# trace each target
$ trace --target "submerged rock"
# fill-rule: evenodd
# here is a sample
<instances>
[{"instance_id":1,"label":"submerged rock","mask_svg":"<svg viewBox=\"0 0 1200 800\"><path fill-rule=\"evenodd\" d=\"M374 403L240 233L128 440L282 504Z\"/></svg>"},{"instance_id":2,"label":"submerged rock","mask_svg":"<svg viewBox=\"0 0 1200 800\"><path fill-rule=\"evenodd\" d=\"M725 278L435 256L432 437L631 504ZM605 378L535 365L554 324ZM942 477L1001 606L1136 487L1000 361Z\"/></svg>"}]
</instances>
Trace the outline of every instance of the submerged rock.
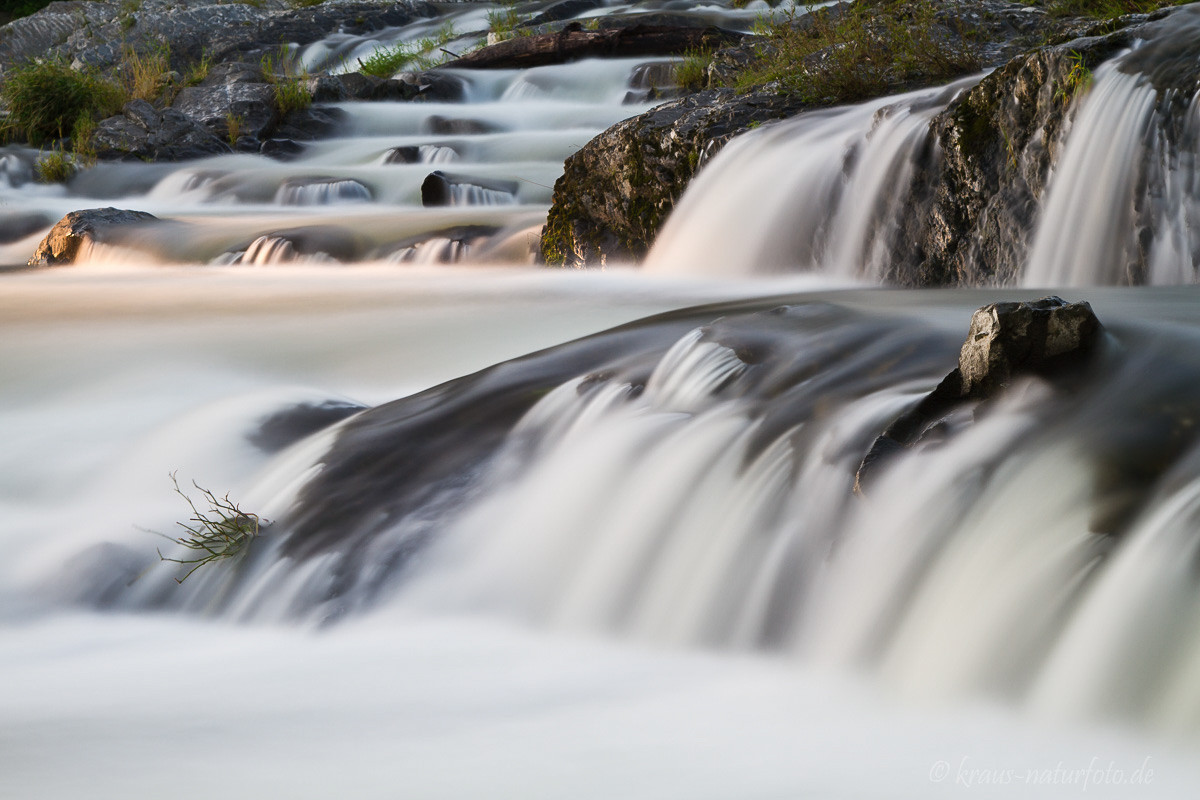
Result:
<instances>
[{"instance_id":1,"label":"submerged rock","mask_svg":"<svg viewBox=\"0 0 1200 800\"><path fill-rule=\"evenodd\" d=\"M856 476L855 490L860 493L879 464L919 442L931 431L971 404L995 398L1018 377L1038 376L1061 386L1083 368L1097 349L1104 329L1087 302L1069 303L1054 295L1035 301L994 303L979 309L973 314L968 334L960 352L958 367L913 408L895 420L876 440L861 463Z\"/></svg>"},{"instance_id":2,"label":"submerged rock","mask_svg":"<svg viewBox=\"0 0 1200 800\"><path fill-rule=\"evenodd\" d=\"M119 209L109 207L70 212L55 224L38 246L28 265L37 267L73 264L83 247L92 243L104 241L105 236L111 229L159 221L155 216L146 212Z\"/></svg>"}]
</instances>

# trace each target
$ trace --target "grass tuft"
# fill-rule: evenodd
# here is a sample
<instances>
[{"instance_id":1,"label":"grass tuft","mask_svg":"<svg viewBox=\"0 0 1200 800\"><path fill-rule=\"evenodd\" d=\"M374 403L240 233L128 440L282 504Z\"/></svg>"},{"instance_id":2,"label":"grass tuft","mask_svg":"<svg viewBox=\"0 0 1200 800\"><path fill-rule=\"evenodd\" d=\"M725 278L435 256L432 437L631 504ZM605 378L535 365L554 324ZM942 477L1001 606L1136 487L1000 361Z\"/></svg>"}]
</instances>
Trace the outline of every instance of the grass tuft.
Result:
<instances>
[{"instance_id":1,"label":"grass tuft","mask_svg":"<svg viewBox=\"0 0 1200 800\"><path fill-rule=\"evenodd\" d=\"M0 128L6 139L21 138L35 145L66 136L83 117L93 121L117 113L126 100L121 87L92 73L73 69L62 60L51 59L39 62L31 62L11 68L0 91L0 99L10 112Z\"/></svg>"},{"instance_id":2,"label":"grass tuft","mask_svg":"<svg viewBox=\"0 0 1200 800\"><path fill-rule=\"evenodd\" d=\"M675 79L677 84L684 89L695 90L703 89L707 85L709 69L714 59L712 50L702 49L700 50L690 50L684 54L683 58L675 67Z\"/></svg>"},{"instance_id":3,"label":"grass tuft","mask_svg":"<svg viewBox=\"0 0 1200 800\"><path fill-rule=\"evenodd\" d=\"M381 78L389 78L410 64L421 70L430 69L443 62L445 54L440 49L457 35L452 23L447 23L430 36L421 38L411 42L403 42L391 47L378 50L366 59L358 59L359 73Z\"/></svg>"}]
</instances>

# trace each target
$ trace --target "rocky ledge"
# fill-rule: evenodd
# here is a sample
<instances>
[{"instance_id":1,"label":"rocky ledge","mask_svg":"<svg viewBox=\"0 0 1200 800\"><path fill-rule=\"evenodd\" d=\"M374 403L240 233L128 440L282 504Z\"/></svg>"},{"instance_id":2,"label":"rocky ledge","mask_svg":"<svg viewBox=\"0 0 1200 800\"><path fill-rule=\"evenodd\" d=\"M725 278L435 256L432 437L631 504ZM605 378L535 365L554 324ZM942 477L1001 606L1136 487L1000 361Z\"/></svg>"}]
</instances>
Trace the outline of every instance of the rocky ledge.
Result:
<instances>
[{"instance_id":1,"label":"rocky ledge","mask_svg":"<svg viewBox=\"0 0 1200 800\"><path fill-rule=\"evenodd\" d=\"M1028 239L1037 201L1045 185L1061 131L1067 126L1079 77L1130 43L1142 28L1170 12L1129 16L1107 23L1031 5L983 0L946 4L938 18L948 38L969 30L980 68L996 68L972 89L961 94L932 124L943 155L915 181L906 226L887 281L904 286L1000 284L1013 281ZM804 101L780 85L767 85L748 92L712 88L624 121L601 134L569 158L557 185L540 247L546 264L581 268L642 258L695 173L734 136L755 127L828 103ZM721 52L714 73L746 59L750 43ZM934 78L910 77L906 85L886 87L888 92L946 83L946 73ZM883 28L881 36L905 35L902 28ZM1193 64L1184 76L1194 80L1200 72Z\"/></svg>"}]
</instances>

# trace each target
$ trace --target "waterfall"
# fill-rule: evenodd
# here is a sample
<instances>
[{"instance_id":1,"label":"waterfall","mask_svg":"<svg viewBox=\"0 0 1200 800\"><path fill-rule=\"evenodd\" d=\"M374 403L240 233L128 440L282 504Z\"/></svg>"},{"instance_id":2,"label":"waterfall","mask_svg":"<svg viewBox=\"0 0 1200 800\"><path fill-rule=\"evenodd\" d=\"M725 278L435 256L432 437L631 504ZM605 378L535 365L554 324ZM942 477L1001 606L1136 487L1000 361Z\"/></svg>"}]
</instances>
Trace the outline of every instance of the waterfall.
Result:
<instances>
[{"instance_id":1,"label":"waterfall","mask_svg":"<svg viewBox=\"0 0 1200 800\"><path fill-rule=\"evenodd\" d=\"M844 277L878 280L890 266L901 219L911 199L910 188L915 172L937 154L928 123L957 92L971 84L969 80L946 88L881 99L852 107L810 112L791 121L770 125L737 138L699 173L666 223L644 264L651 272L740 275L796 269L811 270Z\"/></svg>"}]
</instances>

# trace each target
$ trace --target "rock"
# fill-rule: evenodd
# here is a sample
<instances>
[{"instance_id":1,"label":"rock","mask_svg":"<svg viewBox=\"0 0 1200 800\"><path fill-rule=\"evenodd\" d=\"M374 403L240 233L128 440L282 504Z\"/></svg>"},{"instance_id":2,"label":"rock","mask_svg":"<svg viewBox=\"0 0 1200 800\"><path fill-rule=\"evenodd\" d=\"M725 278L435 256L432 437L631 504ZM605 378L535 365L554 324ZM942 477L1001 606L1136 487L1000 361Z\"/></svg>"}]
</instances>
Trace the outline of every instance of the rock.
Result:
<instances>
[{"instance_id":1,"label":"rock","mask_svg":"<svg viewBox=\"0 0 1200 800\"><path fill-rule=\"evenodd\" d=\"M278 120L275 102L275 88L266 82L233 82L188 87L181 90L172 105L173 109L196 120L215 136L228 140L231 119L235 120L240 134L261 138L269 134Z\"/></svg>"},{"instance_id":2,"label":"rock","mask_svg":"<svg viewBox=\"0 0 1200 800\"><path fill-rule=\"evenodd\" d=\"M289 113L272 132L273 137L289 139L296 141L309 141L332 135L337 131L344 121L345 115L341 110L335 107L323 107L313 106Z\"/></svg>"},{"instance_id":3,"label":"rock","mask_svg":"<svg viewBox=\"0 0 1200 800\"><path fill-rule=\"evenodd\" d=\"M974 312L966 339L960 351L959 364L931 393L893 422L875 441L861 463L856 475L855 491L861 494L877 467L945 427L960 427L962 422L953 420L978 403L995 398L1020 376L1038 376L1059 387L1067 387L1097 352L1104 329L1087 302L1069 303L1054 295L1031 302L1006 302L990 304Z\"/></svg>"},{"instance_id":4,"label":"rock","mask_svg":"<svg viewBox=\"0 0 1200 800\"><path fill-rule=\"evenodd\" d=\"M421 122L422 132L439 135L476 135L497 132L501 130L499 125L482 120L467 118L453 118L440 115L431 115Z\"/></svg>"},{"instance_id":5,"label":"rock","mask_svg":"<svg viewBox=\"0 0 1200 800\"><path fill-rule=\"evenodd\" d=\"M91 141L98 157L105 159L137 159L157 161L179 161L230 152L230 147L197 121L174 109L158 110L142 99L127 103L121 115L108 118L99 123Z\"/></svg>"},{"instance_id":6,"label":"rock","mask_svg":"<svg viewBox=\"0 0 1200 800\"><path fill-rule=\"evenodd\" d=\"M499 205L516 203L518 185L516 181L487 179L461 175L448 174L441 171L434 171L428 175L421 187L422 205L426 207L472 205Z\"/></svg>"},{"instance_id":7,"label":"rock","mask_svg":"<svg viewBox=\"0 0 1200 800\"><path fill-rule=\"evenodd\" d=\"M259 55L277 51L282 44L304 45L321 39L335 31L358 34L409 24L417 19L436 17L440 11L432 5L414 0L382 3L351 0L296 7L287 0L256 0L252 3L229 3L216 0L142 0L133 7L122 0L57 2L28 17L13 22L0 31L0 63L13 63L48 56L59 56L81 65L107 71L119 63L127 46L165 45L170 53L172 68L181 72L206 55L216 64L237 60L257 61Z\"/></svg>"},{"instance_id":8,"label":"rock","mask_svg":"<svg viewBox=\"0 0 1200 800\"><path fill-rule=\"evenodd\" d=\"M3 213L0 217L0 244L10 244L42 230L53 220L40 212L17 212Z\"/></svg>"},{"instance_id":9,"label":"rock","mask_svg":"<svg viewBox=\"0 0 1200 800\"><path fill-rule=\"evenodd\" d=\"M83 246L95 242L102 242L113 229L131 225L141 225L157 221L156 217L146 212L118 209L110 207L70 212L56 223L39 245L28 265L37 267L73 264Z\"/></svg>"},{"instance_id":10,"label":"rock","mask_svg":"<svg viewBox=\"0 0 1200 800\"><path fill-rule=\"evenodd\" d=\"M800 100L769 92L738 93L730 89L708 90L661 106L622 122L598 135L565 161L564 173L555 184L552 204L542 236L541 255L546 264L576 267L639 259L645 255L667 216L697 170L732 138L757 123L790 117L807 107Z\"/></svg>"},{"instance_id":11,"label":"rock","mask_svg":"<svg viewBox=\"0 0 1200 800\"><path fill-rule=\"evenodd\" d=\"M958 368L963 398L986 399L1003 390L1015 376L1033 374L1049 377L1087 358L1096 346L1103 328L1087 302L1067 303L1056 295L1031 302L1010 302L991 304L976 311L972 318L968 336L961 349Z\"/></svg>"},{"instance_id":12,"label":"rock","mask_svg":"<svg viewBox=\"0 0 1200 800\"><path fill-rule=\"evenodd\" d=\"M982 81L979 92L965 93L935 125L949 151L958 147L953 126L967 131L964 147L982 146L987 156L980 162L973 153L948 152L943 162L919 170L901 238L908 248L895 254L896 269L884 279L903 285L934 285L1013 281L1013 268L996 266L997 262L1015 263L1005 248L1021 249L1033 203L1046 179L1048 158L1037 152L1037 146L1048 147L1066 118L1068 106L1053 94L1073 65L1071 49L1089 44L1073 42L1013 58L1049 38L1072 38L1096 23L1088 18L1050 17L1042 9L996 0L966 0L939 9L937 19L946 35L959 38L968 29L984 65L1011 63ZM545 263L575 267L641 259L699 166L747 127L795 115L809 106L772 86L748 93L712 88L612 126L568 159L556 189L541 243ZM749 58L754 41L722 50L710 73L718 78ZM997 252L982 259L985 280L978 280L966 255L980 231L987 234L983 246ZM1012 166L1008 143L1032 143L1030 165ZM1084 53L1089 66L1123 45L1115 38ZM946 82L944 76L915 77L888 91ZM985 109L981 114L954 116L964 104ZM1012 183L1013 190L994 198L998 186ZM903 26L893 26L886 35L904 32ZM1029 175L1018 180L1010 177L1025 170ZM884 4L867 4L868 9L886 9Z\"/></svg>"}]
</instances>

